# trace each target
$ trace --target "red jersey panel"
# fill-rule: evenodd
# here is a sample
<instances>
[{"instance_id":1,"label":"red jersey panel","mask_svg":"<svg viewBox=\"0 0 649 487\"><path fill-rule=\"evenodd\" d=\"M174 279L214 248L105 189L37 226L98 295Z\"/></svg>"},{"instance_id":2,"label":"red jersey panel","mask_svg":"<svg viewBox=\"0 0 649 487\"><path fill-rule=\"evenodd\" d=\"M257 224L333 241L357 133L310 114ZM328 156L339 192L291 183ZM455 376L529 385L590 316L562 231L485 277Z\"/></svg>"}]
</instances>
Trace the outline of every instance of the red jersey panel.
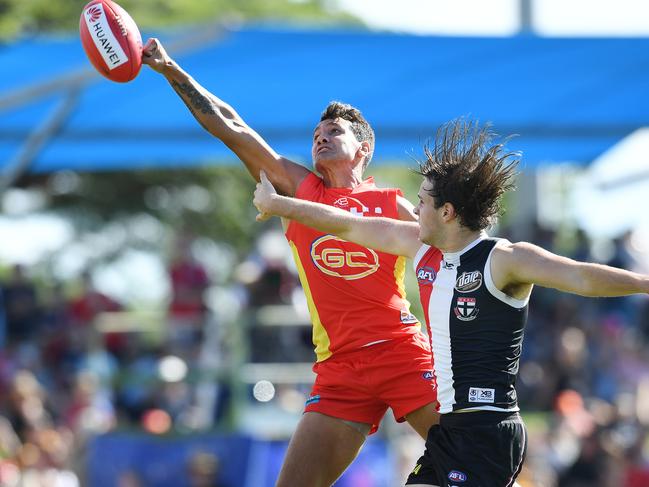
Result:
<instances>
[{"instance_id":1,"label":"red jersey panel","mask_svg":"<svg viewBox=\"0 0 649 487\"><path fill-rule=\"evenodd\" d=\"M410 312L403 283L405 268L405 258L378 252L318 231L290 220L286 233L306 296L313 325L313 339L318 363L334 354L354 350L373 343L411 335L420 331L420 324ZM296 197L337 207L359 215L398 218L397 197L401 192L397 189L382 189L376 187L371 177L355 188L326 188L322 179L314 174L309 174L297 189Z\"/></svg>"},{"instance_id":2,"label":"red jersey panel","mask_svg":"<svg viewBox=\"0 0 649 487\"><path fill-rule=\"evenodd\" d=\"M437 248L426 245L422 245L415 258L413 263L415 270L418 283L420 298L424 314L429 340L432 338L432 332L430 326L430 301L434 283L439 272L443 257L442 252Z\"/></svg>"}]
</instances>

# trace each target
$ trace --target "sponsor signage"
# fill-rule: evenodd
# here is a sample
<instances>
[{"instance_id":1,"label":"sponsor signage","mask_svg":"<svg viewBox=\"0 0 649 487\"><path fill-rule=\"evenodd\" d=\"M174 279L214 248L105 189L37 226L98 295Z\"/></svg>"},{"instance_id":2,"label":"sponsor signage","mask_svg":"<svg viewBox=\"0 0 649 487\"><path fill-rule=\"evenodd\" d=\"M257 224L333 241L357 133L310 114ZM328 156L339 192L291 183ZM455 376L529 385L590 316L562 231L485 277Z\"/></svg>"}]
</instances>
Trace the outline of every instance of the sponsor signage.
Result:
<instances>
[{"instance_id":1,"label":"sponsor signage","mask_svg":"<svg viewBox=\"0 0 649 487\"><path fill-rule=\"evenodd\" d=\"M463 272L457 279L455 289L459 292L463 293L467 293L473 291L477 289L481 286L483 280L482 275L480 271L472 271L470 272Z\"/></svg>"},{"instance_id":2,"label":"sponsor signage","mask_svg":"<svg viewBox=\"0 0 649 487\"><path fill-rule=\"evenodd\" d=\"M111 70L116 68L128 62L128 58L109 26L107 18L101 3L93 5L84 11L84 15L85 21L90 35L97 50L102 57L107 67Z\"/></svg>"}]
</instances>

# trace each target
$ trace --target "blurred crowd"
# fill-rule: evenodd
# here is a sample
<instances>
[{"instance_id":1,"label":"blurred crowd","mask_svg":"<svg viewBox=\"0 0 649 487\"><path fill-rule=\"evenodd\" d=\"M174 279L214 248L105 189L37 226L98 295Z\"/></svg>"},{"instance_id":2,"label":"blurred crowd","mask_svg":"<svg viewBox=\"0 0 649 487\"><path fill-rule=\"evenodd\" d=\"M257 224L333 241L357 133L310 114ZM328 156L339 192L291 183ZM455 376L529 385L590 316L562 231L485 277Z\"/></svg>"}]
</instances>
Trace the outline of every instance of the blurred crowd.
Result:
<instances>
[{"instance_id":1,"label":"blurred crowd","mask_svg":"<svg viewBox=\"0 0 649 487\"><path fill-rule=\"evenodd\" d=\"M638 487L649 486L649 336L649 296L640 295L618 298L586 298L537 287L532 296L517 387L521 408L529 428L529 447L525 470L519 482L522 486L595 487ZM543 247L579 260L604 263L613 266L647 273L646 258L633 234L628 233L610 242L593 243L580 231L562 245L557 234L537 228L531 240Z\"/></svg>"},{"instance_id":2,"label":"blurred crowd","mask_svg":"<svg viewBox=\"0 0 649 487\"><path fill-rule=\"evenodd\" d=\"M180 239L168 263L170 297L162 320L164 329L144 327L122 303L96 289L90 270L71 283L44 283L18 264L7 270L2 283L3 334L0 355L0 486L83 485L87 443L92 437L120 429L155 434L235 429L237 423L227 420L232 414L232 377L220 372L234 355L226 324L210 310L208 295L215 279L192 253L192 239ZM530 432L527 465L519 481L523 487L649 487L649 299L645 296L608 299L589 299L539 288L533 294L518 383L519 400ZM281 234L271 233L261 237L257 252L234 266L229 285L234 316L229 318L243 329L245 363L312 362L311 335L303 294L285 248ZM631 233L598 247L579 231L566 241L554 232L537 228L529 240L566 256L647 272ZM218 458L201 451L187 463L188 472L203 467L211 478L198 475L191 485L218 485ZM395 454L407 464L419 453L397 438L394 447L411 450ZM142 485L133 471L120 476L120 485ZM309 384L295 383L294 396L306 395ZM281 321L293 321L295 326L273 326L273 309ZM380 434L391 436L393 428L387 427Z\"/></svg>"},{"instance_id":3,"label":"blurred crowd","mask_svg":"<svg viewBox=\"0 0 649 487\"><path fill-rule=\"evenodd\" d=\"M224 414L223 398L227 398L227 384L214 374L214 364L218 357L219 346L210 335L215 326L203 298L211 282L204 266L193 258L189 239L181 239L167 269L171 292L166 311L160 315L163 326L148 327L146 319L129 311L120 302L95 288L91 271L84 272L77 281L68 283L39 282L22 265L13 265L2 283L2 345L0 353L0 485L35 487L88 485L84 480L85 455L88 439L117 429L160 434L172 431L201 431L215 427ZM217 462L199 452L187 462L188 478L198 480L190 485L207 485L190 472ZM134 472L123 472L123 485L134 485Z\"/></svg>"}]
</instances>

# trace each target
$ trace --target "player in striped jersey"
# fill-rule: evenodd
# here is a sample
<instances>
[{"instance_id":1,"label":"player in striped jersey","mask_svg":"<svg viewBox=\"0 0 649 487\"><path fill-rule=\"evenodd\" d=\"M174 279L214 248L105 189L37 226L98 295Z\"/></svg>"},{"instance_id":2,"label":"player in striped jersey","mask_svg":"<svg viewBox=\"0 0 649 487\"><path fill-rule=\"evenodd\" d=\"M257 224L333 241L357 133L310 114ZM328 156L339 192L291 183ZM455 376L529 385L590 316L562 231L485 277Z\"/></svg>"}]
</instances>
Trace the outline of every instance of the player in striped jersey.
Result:
<instances>
[{"instance_id":1,"label":"player in striped jersey","mask_svg":"<svg viewBox=\"0 0 649 487\"><path fill-rule=\"evenodd\" d=\"M407 481L410 486L508 487L513 485L522 465L526 448L526 430L519 414L515 388L529 298L534 284L586 296L617 296L649 292L649 276L597 264L578 262L552 253L526 242L512 243L504 239L490 238L485 231L499 214L501 196L512 187L518 156L505 149L488 129L460 119L441 127L433 147L425 147L426 159L419 165L423 180L419 189L418 223L401 222L378 217L360 218L330 207L278 196L265 178L257 186L254 202L260 212L258 219L278 215L377 250L413 258L435 360L434 369L441 415L440 425L431 426L426 444L426 450Z\"/></svg>"},{"instance_id":2,"label":"player in striped jersey","mask_svg":"<svg viewBox=\"0 0 649 487\"><path fill-rule=\"evenodd\" d=\"M375 431L387 410L391 409L397 422L407 421L424 439L430 426L438 421L435 391L433 387L430 347L418 321L410 312L404 289L405 258L374 251L315 231L296 222L283 222L307 300L312 322L316 359L316 380L296 430L291 439L276 485L280 487L329 487L354 459L369 434ZM413 205L405 199L399 190L378 188L371 178L364 179L363 173L372 158L375 133L357 108L338 102L329 103L313 132L312 153L315 172L280 155L226 103L208 91L171 59L158 39L149 39L143 50L143 63L163 75L197 120L208 132L222 141L236 154L256 181L263 169L281 193L335 206L359 215L377 215L414 222Z\"/></svg>"}]
</instances>

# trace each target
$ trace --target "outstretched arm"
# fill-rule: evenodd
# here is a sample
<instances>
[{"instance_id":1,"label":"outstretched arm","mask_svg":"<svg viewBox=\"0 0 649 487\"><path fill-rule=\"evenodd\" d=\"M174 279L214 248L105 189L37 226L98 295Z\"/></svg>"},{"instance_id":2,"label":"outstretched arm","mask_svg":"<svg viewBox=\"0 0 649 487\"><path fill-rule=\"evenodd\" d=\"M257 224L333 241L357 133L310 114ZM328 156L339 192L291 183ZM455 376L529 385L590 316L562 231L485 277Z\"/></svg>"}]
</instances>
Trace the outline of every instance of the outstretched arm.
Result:
<instances>
[{"instance_id":1,"label":"outstretched arm","mask_svg":"<svg viewBox=\"0 0 649 487\"><path fill-rule=\"evenodd\" d=\"M554 254L530 243L523 242L507 245L500 245L495 248L492 257L491 271L496 285L499 289L522 287L530 288L533 284L591 297L607 297L620 296L638 293L649 293L649 276L598 264L581 262Z\"/></svg>"},{"instance_id":2,"label":"outstretched arm","mask_svg":"<svg viewBox=\"0 0 649 487\"><path fill-rule=\"evenodd\" d=\"M388 218L357 216L341 209L319 203L293 198L278 195L262 170L254 197L254 203L260 213L257 217L258 222L273 216L278 216L295 221L323 232L339 236L345 240L357 243L366 247L384 252L413 258L420 247L418 223Z\"/></svg>"},{"instance_id":3,"label":"outstretched arm","mask_svg":"<svg viewBox=\"0 0 649 487\"><path fill-rule=\"evenodd\" d=\"M259 171L263 169L282 194L294 195L298 185L309 172L307 168L280 156L251 128L243 120L233 108L204 88L179 66L166 52L160 41L154 38L149 40L143 50L143 62L164 76L189 109L198 122L210 133L221 140L238 156L255 179L259 181Z\"/></svg>"}]
</instances>

